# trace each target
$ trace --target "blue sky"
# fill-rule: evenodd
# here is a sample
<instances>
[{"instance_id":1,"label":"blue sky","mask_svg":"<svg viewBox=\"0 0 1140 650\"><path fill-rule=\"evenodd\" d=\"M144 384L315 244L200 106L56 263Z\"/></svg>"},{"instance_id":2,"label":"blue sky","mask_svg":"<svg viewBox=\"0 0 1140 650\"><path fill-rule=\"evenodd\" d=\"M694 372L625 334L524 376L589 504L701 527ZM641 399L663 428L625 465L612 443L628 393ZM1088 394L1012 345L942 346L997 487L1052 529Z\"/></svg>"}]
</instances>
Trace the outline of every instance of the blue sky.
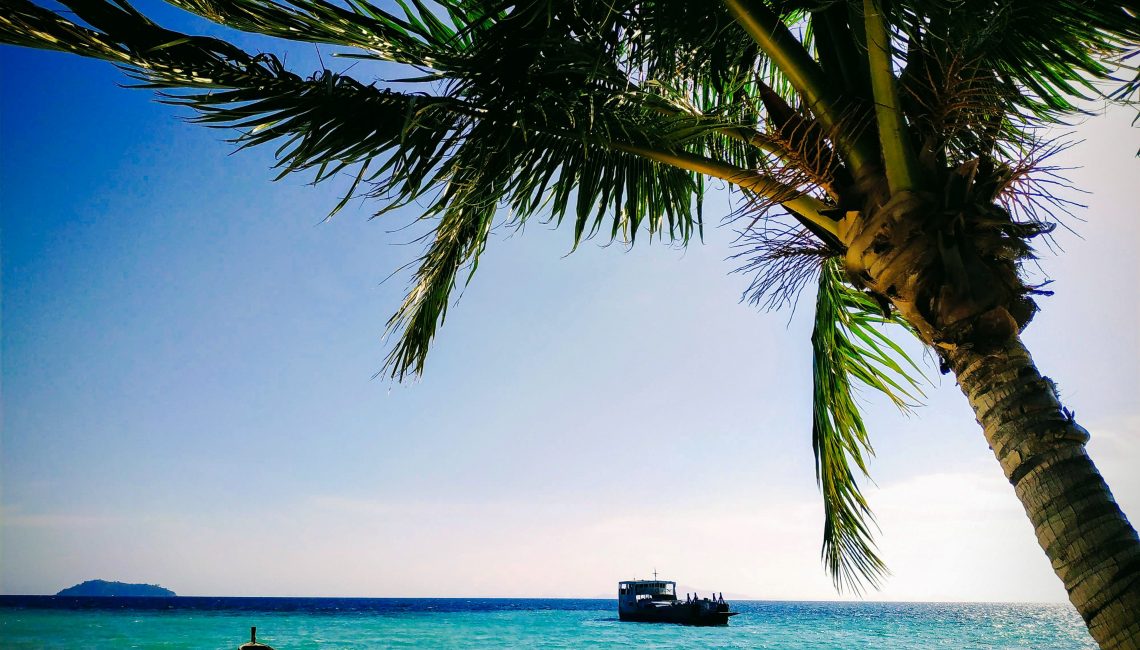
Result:
<instances>
[{"instance_id":1,"label":"blue sky","mask_svg":"<svg viewBox=\"0 0 1140 650\"><path fill-rule=\"evenodd\" d=\"M616 580L659 570L692 587L770 598L834 598L817 556L822 520L810 449L810 299L797 312L761 313L738 301L748 279L732 273L730 229L709 228L705 243L681 250L656 243L632 249L591 242L567 257L571 235L534 222L522 232L499 229L474 281L450 313L420 381L399 385L372 376L382 364L384 323L401 298L406 276L383 280L417 254L407 212L368 222L373 206L355 203L326 223L338 186L309 187L300 176L272 183L272 151L233 152L226 135L175 119L186 111L156 104L149 92L116 87L125 77L107 65L58 54L0 49L0 200L3 260L0 593L50 593L90 577L163 583L181 594L407 596L609 595ZM869 494L883 527L882 548L894 575L876 598L942 600L1063 600L1065 596L954 383L931 370L928 404L908 419L869 397L869 417L877 452ZM1078 144L1060 163L1084 166L1068 176L1091 193L1072 233L1057 236L1067 252L1042 261L1056 291L1025 336L1039 364L1094 436L1091 450L1126 512L1140 517L1140 443L1135 251L1140 241L1129 192L1140 168L1134 154L1140 138L1127 112L1115 111L1077 126ZM311 51L293 46L289 59L302 72L316 65ZM731 206L720 193L706 207L714 224Z\"/></svg>"}]
</instances>

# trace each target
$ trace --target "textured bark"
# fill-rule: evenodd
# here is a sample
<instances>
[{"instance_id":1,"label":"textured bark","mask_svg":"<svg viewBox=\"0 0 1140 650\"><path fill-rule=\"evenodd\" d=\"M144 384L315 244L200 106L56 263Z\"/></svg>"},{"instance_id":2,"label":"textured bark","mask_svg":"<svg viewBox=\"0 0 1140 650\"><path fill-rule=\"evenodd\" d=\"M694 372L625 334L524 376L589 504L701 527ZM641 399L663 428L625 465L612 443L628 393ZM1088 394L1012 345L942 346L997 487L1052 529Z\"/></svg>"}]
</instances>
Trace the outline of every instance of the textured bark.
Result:
<instances>
[{"instance_id":1,"label":"textured bark","mask_svg":"<svg viewBox=\"0 0 1140 650\"><path fill-rule=\"evenodd\" d=\"M1140 650L1140 540L1086 452L1087 432L1073 420L1072 414L1060 404L1053 382L1039 373L1017 336L985 354L960 348L947 353L949 364L972 407L987 439L1035 529L1037 539L1097 643L1105 650Z\"/></svg>"},{"instance_id":2,"label":"textured bark","mask_svg":"<svg viewBox=\"0 0 1140 650\"><path fill-rule=\"evenodd\" d=\"M863 212L849 211L836 227L845 248L844 265L853 284L892 304L926 343L946 351L961 345L972 349L987 348L1001 345L1026 327L1037 307L1029 296L1035 291L1019 277L1017 261L1031 257L1027 240L1051 229L1045 224L1016 224L1008 212L996 205L983 203L953 206L950 198L924 192L909 191L896 193L886 202L871 201ZM955 171L948 186L967 182Z\"/></svg>"}]
</instances>

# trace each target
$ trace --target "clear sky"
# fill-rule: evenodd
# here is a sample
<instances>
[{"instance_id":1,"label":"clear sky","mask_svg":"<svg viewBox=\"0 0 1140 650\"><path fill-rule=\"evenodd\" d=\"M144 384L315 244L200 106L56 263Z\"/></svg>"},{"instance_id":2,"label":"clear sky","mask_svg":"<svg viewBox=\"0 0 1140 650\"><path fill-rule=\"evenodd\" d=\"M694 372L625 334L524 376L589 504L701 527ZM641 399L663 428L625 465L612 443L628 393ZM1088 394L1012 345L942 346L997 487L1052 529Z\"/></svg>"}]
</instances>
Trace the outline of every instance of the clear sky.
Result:
<instances>
[{"instance_id":1,"label":"clear sky","mask_svg":"<svg viewBox=\"0 0 1140 650\"><path fill-rule=\"evenodd\" d=\"M59 54L4 48L0 50L0 209L2 213L2 437L0 441L0 593L49 593L91 578L160 583L184 595L432 596L611 596L617 581L658 571L686 586L760 598L836 598L819 560L822 517L810 446L810 294L797 312L761 313L738 300L748 278L730 274L731 230L710 228L704 244L688 248L588 244L568 257L570 234L535 223L521 233L499 229L472 284L448 317L421 381L400 386L372 376L383 363L383 324L401 299L406 276L381 282L420 251L402 227L411 213L367 221L374 206L355 204L324 224L338 187L308 187L300 176L271 184L271 150L232 153L225 134L179 121L188 112L157 104L147 91L116 88L125 78L111 66ZM928 404L908 419L870 396L867 409L877 453L868 494L882 527L881 548L894 576L870 598L898 600L1064 600L1064 594L954 381L929 370ZM1088 206L1058 237L1063 255L1045 253L1042 267L1056 291L1025 335L1030 349L1093 436L1091 452L1128 515L1140 517L1137 297L1139 230L1135 200L1140 132L1119 109L1077 126L1078 144L1062 158ZM306 73L316 64L311 49L291 47L290 62ZM730 209L727 197L716 194L706 208L713 223Z\"/></svg>"}]
</instances>

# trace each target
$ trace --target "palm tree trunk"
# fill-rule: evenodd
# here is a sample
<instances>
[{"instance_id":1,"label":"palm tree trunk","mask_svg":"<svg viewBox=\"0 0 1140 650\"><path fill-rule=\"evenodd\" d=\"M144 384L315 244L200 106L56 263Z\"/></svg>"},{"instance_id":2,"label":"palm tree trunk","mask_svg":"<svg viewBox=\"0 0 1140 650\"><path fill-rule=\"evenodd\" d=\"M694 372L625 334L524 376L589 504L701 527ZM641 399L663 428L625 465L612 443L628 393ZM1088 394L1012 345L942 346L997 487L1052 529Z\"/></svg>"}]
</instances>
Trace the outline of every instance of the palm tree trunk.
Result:
<instances>
[{"instance_id":1,"label":"palm tree trunk","mask_svg":"<svg viewBox=\"0 0 1140 650\"><path fill-rule=\"evenodd\" d=\"M1018 337L987 353L958 349L946 357L971 405L989 443L1033 525L1039 543L1068 592L1070 600L1083 617L1093 637L1103 650L1140 650L1140 540L1084 449L1089 435L1061 405L1052 381L1039 373Z\"/></svg>"}]
</instances>

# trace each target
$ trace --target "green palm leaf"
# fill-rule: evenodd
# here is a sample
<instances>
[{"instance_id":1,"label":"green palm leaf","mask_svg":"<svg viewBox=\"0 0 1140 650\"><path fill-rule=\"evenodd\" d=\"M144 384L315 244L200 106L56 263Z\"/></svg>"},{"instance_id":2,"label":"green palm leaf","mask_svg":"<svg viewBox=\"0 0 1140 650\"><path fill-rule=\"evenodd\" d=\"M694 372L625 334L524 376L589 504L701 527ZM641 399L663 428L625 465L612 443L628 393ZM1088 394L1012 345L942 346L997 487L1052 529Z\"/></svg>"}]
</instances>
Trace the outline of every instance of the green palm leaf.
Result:
<instances>
[{"instance_id":1,"label":"green palm leaf","mask_svg":"<svg viewBox=\"0 0 1140 650\"><path fill-rule=\"evenodd\" d=\"M977 61L991 71L1004 88L1010 112L1026 111L1039 118L1053 119L1078 110L1081 99L1102 97L1097 81L1110 79L1113 59L1126 53L1140 38L1140 3L1130 0L1119 2L1089 2L1078 0L981 0L964 3L942 0L904 0L884 4L890 20L910 40L925 43L930 47L954 50L965 59Z\"/></svg>"},{"instance_id":2,"label":"green palm leaf","mask_svg":"<svg viewBox=\"0 0 1140 650\"><path fill-rule=\"evenodd\" d=\"M845 282L838 259L824 261L820 272L812 343L813 353L813 421L812 440L815 453L817 478L824 500L824 539L821 556L837 588L860 592L864 583L877 587L887 571L873 540L874 518L858 484L858 478L868 476L867 458L873 451L855 395L855 386L862 385L883 394L901 409L906 410L921 393L918 383L920 371L899 346L888 338L880 327L889 324L907 325L898 316L882 316L878 304Z\"/></svg>"}]
</instances>

